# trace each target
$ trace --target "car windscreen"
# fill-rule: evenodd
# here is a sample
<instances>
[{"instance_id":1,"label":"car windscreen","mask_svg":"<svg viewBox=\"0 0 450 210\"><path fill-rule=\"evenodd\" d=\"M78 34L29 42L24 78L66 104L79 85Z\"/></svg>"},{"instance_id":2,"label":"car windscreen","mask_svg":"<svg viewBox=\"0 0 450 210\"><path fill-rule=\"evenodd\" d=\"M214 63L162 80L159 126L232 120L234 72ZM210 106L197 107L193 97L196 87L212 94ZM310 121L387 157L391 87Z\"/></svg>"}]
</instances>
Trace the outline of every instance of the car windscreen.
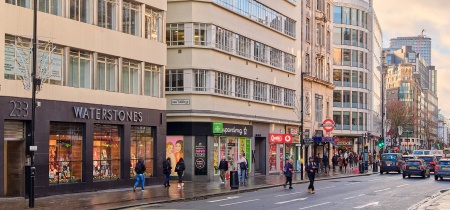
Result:
<instances>
[{"instance_id":1,"label":"car windscreen","mask_svg":"<svg viewBox=\"0 0 450 210\"><path fill-rule=\"evenodd\" d=\"M408 161L407 164L409 166L420 166L421 165L420 161Z\"/></svg>"},{"instance_id":2,"label":"car windscreen","mask_svg":"<svg viewBox=\"0 0 450 210\"><path fill-rule=\"evenodd\" d=\"M440 165L450 166L450 161L440 161L439 164Z\"/></svg>"},{"instance_id":3,"label":"car windscreen","mask_svg":"<svg viewBox=\"0 0 450 210\"><path fill-rule=\"evenodd\" d=\"M425 156L426 155L430 155L430 151L424 151Z\"/></svg>"},{"instance_id":4,"label":"car windscreen","mask_svg":"<svg viewBox=\"0 0 450 210\"><path fill-rule=\"evenodd\" d=\"M438 161L443 157L440 156L436 156L436 158Z\"/></svg>"},{"instance_id":5,"label":"car windscreen","mask_svg":"<svg viewBox=\"0 0 450 210\"><path fill-rule=\"evenodd\" d=\"M423 151L413 151L413 155L423 155Z\"/></svg>"},{"instance_id":6,"label":"car windscreen","mask_svg":"<svg viewBox=\"0 0 450 210\"><path fill-rule=\"evenodd\" d=\"M393 154L383 154L381 158L383 160L388 160L395 161L397 157L397 155Z\"/></svg>"},{"instance_id":7,"label":"car windscreen","mask_svg":"<svg viewBox=\"0 0 450 210\"><path fill-rule=\"evenodd\" d=\"M419 159L423 159L424 161L428 163L433 161L433 158L431 157L418 157Z\"/></svg>"},{"instance_id":8,"label":"car windscreen","mask_svg":"<svg viewBox=\"0 0 450 210\"><path fill-rule=\"evenodd\" d=\"M413 157L403 157L404 160L408 160L413 159Z\"/></svg>"}]
</instances>

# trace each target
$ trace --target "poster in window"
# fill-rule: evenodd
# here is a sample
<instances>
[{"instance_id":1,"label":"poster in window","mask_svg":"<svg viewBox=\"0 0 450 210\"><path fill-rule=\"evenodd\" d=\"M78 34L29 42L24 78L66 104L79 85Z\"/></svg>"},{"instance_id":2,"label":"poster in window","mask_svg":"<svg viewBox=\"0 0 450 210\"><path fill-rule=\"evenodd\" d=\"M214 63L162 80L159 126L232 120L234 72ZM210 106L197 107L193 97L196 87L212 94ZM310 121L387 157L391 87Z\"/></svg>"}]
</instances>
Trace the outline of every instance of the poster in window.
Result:
<instances>
[{"instance_id":1,"label":"poster in window","mask_svg":"<svg viewBox=\"0 0 450 210\"><path fill-rule=\"evenodd\" d=\"M15 55L15 50L13 46L9 45L5 45L5 61L4 65L5 71L4 69L4 74L13 75L14 75Z\"/></svg>"},{"instance_id":2,"label":"poster in window","mask_svg":"<svg viewBox=\"0 0 450 210\"><path fill-rule=\"evenodd\" d=\"M169 158L171 159L171 164L172 168L171 175L173 176L177 176L177 174L175 171L175 167L180 158L184 158L184 140L183 136L167 136L166 139L166 159Z\"/></svg>"},{"instance_id":3,"label":"poster in window","mask_svg":"<svg viewBox=\"0 0 450 210\"><path fill-rule=\"evenodd\" d=\"M195 142L194 164L195 170L195 175L207 175L207 162L206 143L206 139L196 139Z\"/></svg>"}]
</instances>

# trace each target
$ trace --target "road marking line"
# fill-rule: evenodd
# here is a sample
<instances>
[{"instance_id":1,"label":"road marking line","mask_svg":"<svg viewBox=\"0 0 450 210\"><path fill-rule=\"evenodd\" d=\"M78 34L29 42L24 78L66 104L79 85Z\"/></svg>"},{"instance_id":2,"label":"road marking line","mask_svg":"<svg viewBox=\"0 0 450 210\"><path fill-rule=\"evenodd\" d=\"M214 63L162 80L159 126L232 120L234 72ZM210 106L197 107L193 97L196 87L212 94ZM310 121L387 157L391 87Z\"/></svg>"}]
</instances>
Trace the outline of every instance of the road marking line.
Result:
<instances>
[{"instance_id":1,"label":"road marking line","mask_svg":"<svg viewBox=\"0 0 450 210\"><path fill-rule=\"evenodd\" d=\"M356 184L363 183L361 182L353 182L355 183L351 183L345 184L346 186Z\"/></svg>"},{"instance_id":2,"label":"road marking line","mask_svg":"<svg viewBox=\"0 0 450 210\"><path fill-rule=\"evenodd\" d=\"M348 199L352 199L358 197L363 196L366 194L361 194L357 196L347 197L349 198L344 198L346 201Z\"/></svg>"},{"instance_id":3,"label":"road marking line","mask_svg":"<svg viewBox=\"0 0 450 210\"><path fill-rule=\"evenodd\" d=\"M373 202L371 203L370 203L363 205L355 207L353 208L359 209L364 208L370 206L374 206L378 205L379 202Z\"/></svg>"},{"instance_id":4,"label":"road marking line","mask_svg":"<svg viewBox=\"0 0 450 210\"><path fill-rule=\"evenodd\" d=\"M220 206L224 207L222 206L227 206L232 205L244 203L256 201L261 200L259 199L252 199L254 200L250 200L238 202L226 204L220 205Z\"/></svg>"},{"instance_id":5,"label":"road marking line","mask_svg":"<svg viewBox=\"0 0 450 210\"><path fill-rule=\"evenodd\" d=\"M325 189L334 188L336 186L329 186L331 187L326 187L317 189L315 190L320 190Z\"/></svg>"},{"instance_id":6,"label":"road marking line","mask_svg":"<svg viewBox=\"0 0 450 210\"><path fill-rule=\"evenodd\" d=\"M306 198L299 198L297 199L293 199L293 200L278 202L274 204L282 204L291 202L303 200L308 199Z\"/></svg>"},{"instance_id":7,"label":"road marking line","mask_svg":"<svg viewBox=\"0 0 450 210\"><path fill-rule=\"evenodd\" d=\"M388 188L384 189L375 191L373 192L380 192L385 191L390 189L392 188Z\"/></svg>"},{"instance_id":8,"label":"road marking line","mask_svg":"<svg viewBox=\"0 0 450 210\"><path fill-rule=\"evenodd\" d=\"M380 180L380 178L376 179L372 179L367 181L373 181Z\"/></svg>"},{"instance_id":9,"label":"road marking line","mask_svg":"<svg viewBox=\"0 0 450 210\"><path fill-rule=\"evenodd\" d=\"M290 195L298 194L299 193L303 193L301 192L296 192L287 194L278 195L275 197L280 197Z\"/></svg>"},{"instance_id":10,"label":"road marking line","mask_svg":"<svg viewBox=\"0 0 450 210\"><path fill-rule=\"evenodd\" d=\"M323 203L310 206L305 207L298 209L301 210L311 208L318 206L329 204L331 202L327 202Z\"/></svg>"},{"instance_id":11,"label":"road marking line","mask_svg":"<svg viewBox=\"0 0 450 210\"><path fill-rule=\"evenodd\" d=\"M232 196L234 197L229 197L222 199L216 200L208 201L206 202L211 202L211 203L223 201L233 199L241 197L239 196Z\"/></svg>"},{"instance_id":12,"label":"road marking line","mask_svg":"<svg viewBox=\"0 0 450 210\"><path fill-rule=\"evenodd\" d=\"M397 186L397 187L401 187L409 185L410 184L405 184L401 185Z\"/></svg>"}]
</instances>

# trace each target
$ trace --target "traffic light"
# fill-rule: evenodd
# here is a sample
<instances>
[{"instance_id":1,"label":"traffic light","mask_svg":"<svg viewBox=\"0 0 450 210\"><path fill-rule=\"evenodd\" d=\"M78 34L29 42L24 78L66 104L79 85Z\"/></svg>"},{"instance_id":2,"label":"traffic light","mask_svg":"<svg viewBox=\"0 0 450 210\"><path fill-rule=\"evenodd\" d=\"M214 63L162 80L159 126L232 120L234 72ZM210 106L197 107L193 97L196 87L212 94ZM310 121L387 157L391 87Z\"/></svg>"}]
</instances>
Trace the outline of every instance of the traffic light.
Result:
<instances>
[{"instance_id":1,"label":"traffic light","mask_svg":"<svg viewBox=\"0 0 450 210\"><path fill-rule=\"evenodd\" d=\"M378 148L379 146L380 148L384 146L384 139L383 138L379 138L378 144Z\"/></svg>"}]
</instances>

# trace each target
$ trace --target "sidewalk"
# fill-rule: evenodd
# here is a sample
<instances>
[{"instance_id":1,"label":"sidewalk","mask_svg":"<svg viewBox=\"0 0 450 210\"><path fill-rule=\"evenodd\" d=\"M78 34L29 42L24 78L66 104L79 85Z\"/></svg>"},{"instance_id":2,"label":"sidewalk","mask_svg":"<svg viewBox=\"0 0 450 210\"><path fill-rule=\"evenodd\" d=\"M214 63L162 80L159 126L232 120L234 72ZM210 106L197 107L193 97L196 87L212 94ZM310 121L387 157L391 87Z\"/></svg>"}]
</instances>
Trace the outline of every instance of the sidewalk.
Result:
<instances>
[{"instance_id":1,"label":"sidewalk","mask_svg":"<svg viewBox=\"0 0 450 210\"><path fill-rule=\"evenodd\" d=\"M446 191L438 194L431 196L432 197L421 202L414 207L410 208L412 210L446 210L450 209L450 190Z\"/></svg>"},{"instance_id":2,"label":"sidewalk","mask_svg":"<svg viewBox=\"0 0 450 210\"><path fill-rule=\"evenodd\" d=\"M220 184L220 181L202 182L185 182L185 189L177 189L177 184L174 180L167 190L162 184L147 186L144 191L137 189L134 193L131 186L128 188L115 189L93 192L67 194L61 195L37 198L35 200L35 209L106 209L114 209L166 202L170 202L195 199L202 199L214 196L234 194L279 186L283 185L286 178L282 175L270 175L264 176L250 177L247 181L246 186L241 186L235 190L230 190L229 181L224 184ZM28 209L28 199L20 198L0 198L0 209ZM336 173L328 175L321 175L317 176L316 180L322 180L371 175L374 174L370 171L364 174L342 173ZM300 178L300 173L295 173L295 177L293 177L293 183L297 184L309 182L306 177L303 181ZM294 184L293 188L300 187L300 186Z\"/></svg>"}]
</instances>

